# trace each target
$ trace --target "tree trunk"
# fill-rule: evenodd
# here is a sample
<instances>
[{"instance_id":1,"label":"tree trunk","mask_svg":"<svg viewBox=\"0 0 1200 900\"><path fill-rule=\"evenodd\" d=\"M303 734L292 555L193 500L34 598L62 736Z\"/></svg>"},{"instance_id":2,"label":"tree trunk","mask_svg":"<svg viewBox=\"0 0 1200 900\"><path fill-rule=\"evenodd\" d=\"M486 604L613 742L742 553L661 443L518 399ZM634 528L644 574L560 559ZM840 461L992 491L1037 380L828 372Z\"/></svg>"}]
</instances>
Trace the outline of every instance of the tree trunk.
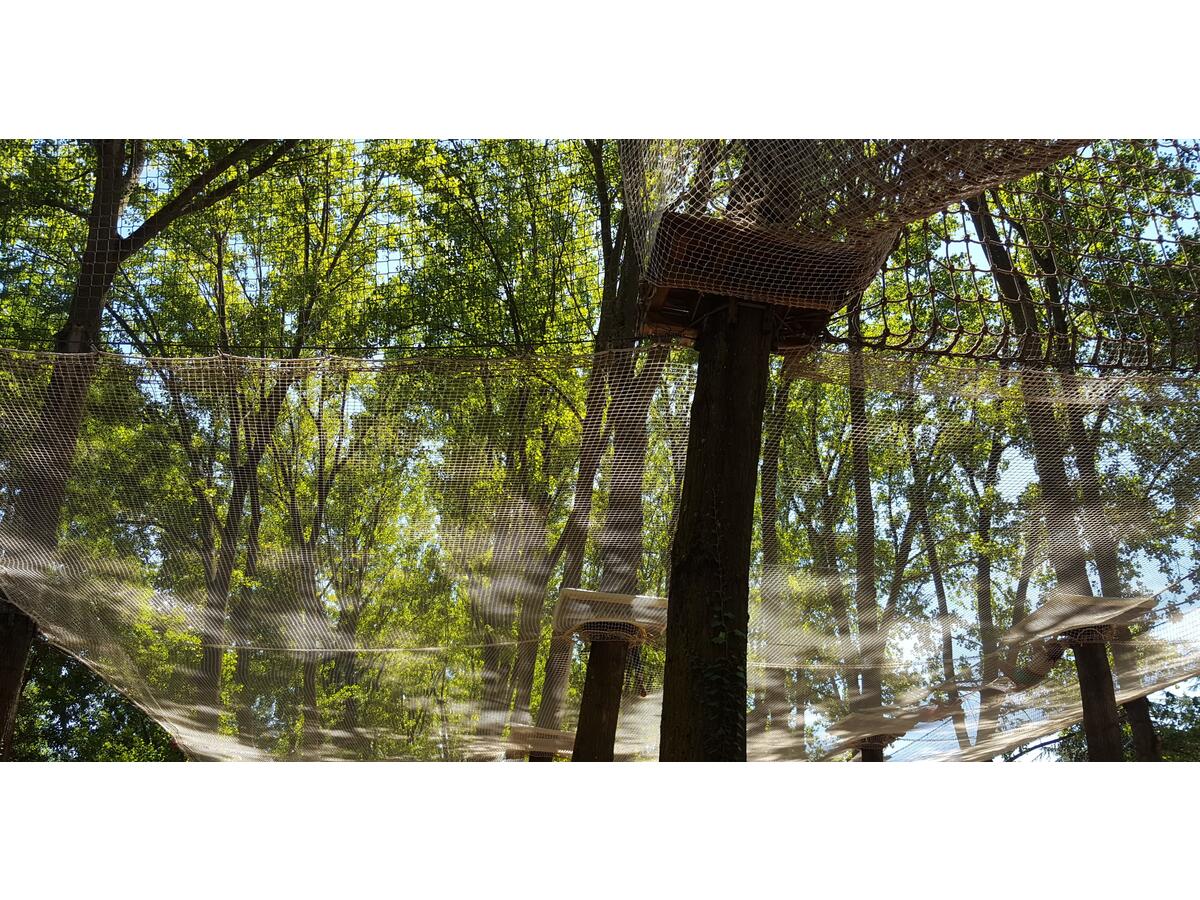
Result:
<instances>
[{"instance_id":1,"label":"tree trunk","mask_svg":"<svg viewBox=\"0 0 1200 900\"><path fill-rule=\"evenodd\" d=\"M107 138L95 142L97 163L90 207L86 217L87 233L65 325L55 334L55 352L66 355L55 360L37 431L41 442L37 453L22 462L12 515L13 526L19 536L46 554L57 548L59 526L95 363L92 353L101 343L102 319L107 297L122 263L175 220L215 204L232 193L238 182L231 182L205 194L213 180L267 143L261 140L246 140L195 178L128 237L122 237L118 228L145 161L145 141ZM0 614L19 622L11 640L0 637L0 658L23 673L30 647L18 635L34 628L33 622L0 595ZM0 712L14 715L22 686L0 681ZM291 140L249 171L247 181L267 169L296 142Z\"/></svg>"},{"instance_id":2,"label":"tree trunk","mask_svg":"<svg viewBox=\"0 0 1200 900\"><path fill-rule=\"evenodd\" d=\"M0 603L0 760L12 759L15 720L29 653L36 631L35 625L29 617L6 600Z\"/></svg>"},{"instance_id":3,"label":"tree trunk","mask_svg":"<svg viewBox=\"0 0 1200 900\"><path fill-rule=\"evenodd\" d=\"M57 546L59 524L84 413L87 392L96 363L89 355L100 341L101 317L104 303L121 261L117 227L137 172L126 172L125 141L106 140L97 143L98 164L87 224L87 238L80 257L80 268L72 295L67 321L55 336L55 352L72 355L54 361L36 433L40 442L36 452L22 460L11 523L18 536L39 553L51 554ZM16 672L19 678L0 678L0 727L15 715L35 624L21 610L0 596L0 614L8 624L0 633L0 659L6 675Z\"/></svg>"},{"instance_id":4,"label":"tree trunk","mask_svg":"<svg viewBox=\"0 0 1200 900\"><path fill-rule=\"evenodd\" d=\"M518 644L513 674L515 697L511 721L525 726L531 724L531 700L545 601L551 575L550 555L545 547L546 533L539 528L527 553L528 569L519 599Z\"/></svg>"},{"instance_id":5,"label":"tree trunk","mask_svg":"<svg viewBox=\"0 0 1200 900\"><path fill-rule=\"evenodd\" d=\"M613 760L616 733L628 651L628 642L619 640L593 640L590 646L582 701L572 757L573 762L604 762Z\"/></svg>"},{"instance_id":6,"label":"tree trunk","mask_svg":"<svg viewBox=\"0 0 1200 900\"><path fill-rule=\"evenodd\" d=\"M756 482L772 342L772 320L767 310L729 299L725 307L714 310L703 323L697 343L699 361L679 519L672 550L660 754L662 760L745 760L746 750L746 669L749 575Z\"/></svg>"},{"instance_id":7,"label":"tree trunk","mask_svg":"<svg viewBox=\"0 0 1200 900\"><path fill-rule=\"evenodd\" d=\"M1109 524L1104 506L1097 460L1097 442L1088 438L1082 412L1070 407L1067 413L1080 479L1083 505L1082 516L1084 535L1094 554L1103 597L1122 597L1126 589L1121 576L1117 541ZM1150 703L1145 696L1124 703L1123 708L1132 732L1135 761L1161 761L1160 743L1150 715ZM1137 679L1138 662L1136 650L1128 643L1132 636L1129 627L1122 625L1116 631L1112 649L1119 679L1124 688Z\"/></svg>"},{"instance_id":8,"label":"tree trunk","mask_svg":"<svg viewBox=\"0 0 1200 900\"><path fill-rule=\"evenodd\" d=\"M1093 596L1087 573L1085 557L1075 522L1075 500L1068 482L1064 462L1065 449L1052 403L1040 398L1038 370L1028 366L1021 372L1020 389L1029 424L1034 461L1041 487L1048 537L1048 554L1060 592L1088 597ZM1084 726L1090 761L1118 761L1122 759L1120 727L1107 651L1103 644L1074 642L1073 647L1083 707ZM1016 268L1000 237L983 195L966 200L977 235L983 245L995 281L1021 341L1021 357L1030 356L1038 332L1029 286Z\"/></svg>"},{"instance_id":9,"label":"tree trunk","mask_svg":"<svg viewBox=\"0 0 1200 900\"><path fill-rule=\"evenodd\" d=\"M952 716L957 740L961 749L966 750L971 746L965 723L965 714L961 707L954 659L952 627L936 539L928 514L927 504L923 504L921 510L921 523L922 537L929 560L930 571L937 600L941 642L941 656L943 677L947 685L948 698L954 711Z\"/></svg>"},{"instance_id":10,"label":"tree trunk","mask_svg":"<svg viewBox=\"0 0 1200 900\"><path fill-rule=\"evenodd\" d=\"M987 687L999 677L999 647L993 605L992 563L989 546L992 539L991 529L993 514L991 494L996 486L1003 449L1001 434L998 429L993 435L979 497L979 510L977 520L977 535L980 547L975 559L975 579L976 609L980 632L981 668L980 712L977 728L977 743L983 744L993 736L999 711L998 704L1004 694Z\"/></svg>"},{"instance_id":11,"label":"tree trunk","mask_svg":"<svg viewBox=\"0 0 1200 900\"><path fill-rule=\"evenodd\" d=\"M613 486L599 543L602 590L630 594L638 592L637 574L642 555L642 498L648 409L659 383L666 358L666 348L654 348L647 354L641 374L636 374L634 357L620 349L597 360L589 377L579 472L574 505L562 540L568 542L561 587L578 587L581 581L594 479L610 431L614 441ZM625 641L595 642L590 650L573 760L611 759L628 651ZM596 343L603 350L626 347L636 339L638 319L638 262L622 217L617 239L606 256L605 285ZM543 694L536 723L539 728L558 729L570 671L572 635L552 637L543 682ZM550 753L530 753L529 761L550 761ZM603 428L606 394L610 396L607 433ZM592 676L592 666L604 669Z\"/></svg>"},{"instance_id":12,"label":"tree trunk","mask_svg":"<svg viewBox=\"0 0 1200 900\"><path fill-rule=\"evenodd\" d=\"M578 588L581 582L587 535L593 500L593 485L605 442L602 427L605 398L605 373L608 362L601 356L593 364L589 379L582 431L579 470L576 480L573 505L562 535L565 562L561 582L561 588ZM535 721L536 727L549 730L560 728L562 708L569 681L573 640L572 635L556 635L552 637L544 669L542 693ZM530 752L529 761L553 761L553 753Z\"/></svg>"},{"instance_id":13,"label":"tree trunk","mask_svg":"<svg viewBox=\"0 0 1200 900\"><path fill-rule=\"evenodd\" d=\"M602 570L600 589L613 594L636 595L643 550L644 511L643 506L644 474L648 440L647 422L650 403L658 387L667 351L662 347L653 349L647 354L641 373L635 373L635 358L626 354L612 363L609 376L613 394L612 417L614 452L609 501L599 541ZM612 761L629 646L627 640L592 641L572 761Z\"/></svg>"},{"instance_id":14,"label":"tree trunk","mask_svg":"<svg viewBox=\"0 0 1200 900\"><path fill-rule=\"evenodd\" d=\"M856 562L855 610L859 633L861 689L857 704L859 709L872 710L882 705L882 688L880 667L883 653L875 575L875 518L870 476L869 431L866 409L866 387L861 350L851 349L849 390L852 446L852 482L855 496L856 518L855 544ZM883 761L883 747L861 748L861 762ZM852 314L852 322L857 323L858 315L856 309Z\"/></svg>"},{"instance_id":15,"label":"tree trunk","mask_svg":"<svg viewBox=\"0 0 1200 900\"><path fill-rule=\"evenodd\" d=\"M783 426L793 379L785 373L776 387L763 441L761 483L762 585L762 622L779 625L784 613L784 588L787 576L781 562L778 532L779 509L778 488ZM774 730L787 727L791 710L788 695L789 669L778 667L767 667L761 715L758 728Z\"/></svg>"}]
</instances>

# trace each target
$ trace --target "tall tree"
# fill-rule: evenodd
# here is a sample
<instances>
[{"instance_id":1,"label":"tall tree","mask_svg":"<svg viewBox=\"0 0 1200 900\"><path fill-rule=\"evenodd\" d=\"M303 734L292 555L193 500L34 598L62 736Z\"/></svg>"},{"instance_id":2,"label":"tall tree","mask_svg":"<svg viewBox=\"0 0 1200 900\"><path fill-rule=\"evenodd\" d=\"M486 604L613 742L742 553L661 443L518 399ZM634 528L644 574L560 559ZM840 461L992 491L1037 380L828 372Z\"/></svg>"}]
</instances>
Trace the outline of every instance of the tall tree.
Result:
<instances>
[{"instance_id":1,"label":"tall tree","mask_svg":"<svg viewBox=\"0 0 1200 900\"><path fill-rule=\"evenodd\" d=\"M1041 489L1048 536L1048 556L1057 578L1058 590L1073 596L1093 597L1087 571L1085 554L1076 526L1077 508L1065 467L1066 446L1053 404L1043 398L1048 383L1035 369L1027 368L1021 372L1020 384L1028 420L1030 437ZM1072 644L1079 679L1090 758L1094 761L1119 761L1121 757L1120 731L1111 670L1105 645L1085 639ZM1033 348L1037 341L1038 329L1032 295L1027 282L1016 266L996 227L984 196L980 195L966 201L974 226L989 263L996 284L1022 346Z\"/></svg>"},{"instance_id":2,"label":"tall tree","mask_svg":"<svg viewBox=\"0 0 1200 900\"><path fill-rule=\"evenodd\" d=\"M10 520L4 523L20 540L45 552L55 546L92 372L89 355L102 345L103 315L112 285L123 265L179 219L213 207L280 161L296 145L295 141L250 140L167 152L168 160L177 163L178 179L168 179L174 190L149 197L134 229L122 232L152 148L146 140L108 139L93 142L90 203L85 210L64 202L59 207L86 222L86 233L78 253L78 268L64 323L54 337L55 350L64 356L53 369L43 405L39 429L45 440L40 452L24 462ZM0 686L0 749L8 742L19 696L21 677L34 631L28 620L5 598L0 598L0 656L8 660Z\"/></svg>"}]
</instances>

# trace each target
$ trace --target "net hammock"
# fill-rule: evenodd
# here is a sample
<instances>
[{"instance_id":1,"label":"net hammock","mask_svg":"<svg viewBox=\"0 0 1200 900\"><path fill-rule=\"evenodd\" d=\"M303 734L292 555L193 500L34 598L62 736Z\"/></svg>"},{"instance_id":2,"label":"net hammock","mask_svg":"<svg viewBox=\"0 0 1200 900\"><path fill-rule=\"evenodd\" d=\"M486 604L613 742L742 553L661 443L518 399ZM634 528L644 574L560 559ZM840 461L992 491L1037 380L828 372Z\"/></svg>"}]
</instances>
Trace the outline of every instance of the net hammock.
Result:
<instances>
[{"instance_id":1,"label":"net hammock","mask_svg":"<svg viewBox=\"0 0 1200 900\"><path fill-rule=\"evenodd\" d=\"M663 612L696 365L687 344L714 288L766 304L784 321L768 394L751 578L748 749L750 759L840 759L875 741L897 759L987 759L1080 720L1072 653L1083 642L1108 644L1121 703L1200 674L1195 613L1200 475L1196 450L1196 144L1187 142L960 141L626 141L619 148L628 234L640 260L645 343L631 350L554 350L559 331L504 335L505 352L384 352L365 313L317 356L281 360L233 354L170 358L171 338L124 353L0 352L0 591L45 633L144 707L196 759L496 759L570 754L592 640L630 640L615 750L618 759L656 759L663 670ZM372 205L342 287L360 301L403 303L419 323L443 307L466 334L495 333L505 320L505 291L528 293L547 312L602 286L596 204L564 173L578 154L566 143L504 142L501 151L415 142L401 149L352 146L338 221L352 222L370 189L395 194L398 213ZM88 398L57 542L29 536L11 514L17 492L56 455L41 414L53 375ZM529 221L500 230L520 259L499 282L480 273L504 247L493 239L446 242L431 223L461 214L473 228L523 204ZM874 507L875 572L856 571L854 478L868 480ZM1060 591L1048 561L1067 544L1089 570L1093 598ZM9 334L31 326L21 301L55 286L51 268L41 281L4 279ZM1055 482L1035 467L1030 432L1055 433L1069 461ZM447 177L418 184L387 169L392 152ZM135 271L149 293L175 276L155 257ZM59 221L45 212L8 245L20 251ZM296 189L284 177L252 184L244 203ZM286 245L297 231L269 221L263 241ZM578 246L591 247L564 273L548 263ZM869 673L883 684L878 707L862 704ZM1076 498L1068 514L1046 499L1056 486ZM617 567L637 588L615 593L608 584ZM870 448L866 471L851 462L854 440ZM869 615L856 602L869 581L878 605ZM865 397L865 420L852 413L852 391ZM644 435L645 451L630 455L629 434ZM176 335L191 347L220 336Z\"/></svg>"},{"instance_id":2,"label":"net hammock","mask_svg":"<svg viewBox=\"0 0 1200 900\"><path fill-rule=\"evenodd\" d=\"M227 358L176 360L5 353L0 440L12 466L38 456L40 402L54 365L90 370L89 421L68 501L69 532L56 548L29 546L4 530L0 586L45 632L144 707L196 758L478 759L510 757L551 745L566 753L582 690L589 622L639 625L641 637L622 700L617 758L655 758L661 685L661 603L693 370L689 351L676 351L663 365L648 414L642 530L606 536L636 553L647 595L623 606L594 591L606 496L633 473L614 468L611 445L602 449L588 533L580 547L564 541L579 461L581 424L575 413L593 357L279 361ZM768 567L757 553L752 587L750 756L756 760L834 757L860 740L894 732L895 759L990 757L1078 719L1078 691L1070 665L1037 665L1065 634L1092 626L1095 640L1118 641L1131 666L1118 672L1121 695L1143 695L1200 672L1195 574L1200 493L1200 427L1195 384L1159 376L1100 376L1045 383L1042 396L1061 418L1074 409L1096 430L1099 466L1113 486L1097 514L1119 537L1128 602L1061 597L1046 570L1045 522L1015 375L994 368L876 359L869 378L871 485L878 504L880 631L867 634L854 615L853 522L829 513L849 489L848 357L835 351L812 358L802 373L778 371L765 433L778 435L778 555ZM230 455L230 397L252 419L280 385L284 398L232 565L221 570L238 463ZM882 670L886 708L854 709L855 673L870 666ZM560 590L562 560L574 550L585 557L583 591ZM558 723L533 724L555 678L565 681ZM980 624L979 560L988 559L989 614ZM993 544L979 546L979 516L990 514ZM558 671L550 648L555 638L571 642ZM985 466L994 446L1003 447L990 477ZM529 457L511 466L514 438ZM517 410L539 425L525 434Z\"/></svg>"}]
</instances>

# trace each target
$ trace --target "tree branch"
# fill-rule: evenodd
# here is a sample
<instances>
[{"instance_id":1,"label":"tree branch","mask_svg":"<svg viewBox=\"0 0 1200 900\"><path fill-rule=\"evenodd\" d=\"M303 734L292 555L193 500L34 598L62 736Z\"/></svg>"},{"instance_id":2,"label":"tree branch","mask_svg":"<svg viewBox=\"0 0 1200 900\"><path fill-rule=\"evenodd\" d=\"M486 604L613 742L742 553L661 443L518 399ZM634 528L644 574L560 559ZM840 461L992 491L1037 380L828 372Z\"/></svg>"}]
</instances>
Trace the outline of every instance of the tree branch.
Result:
<instances>
[{"instance_id":1,"label":"tree branch","mask_svg":"<svg viewBox=\"0 0 1200 900\"><path fill-rule=\"evenodd\" d=\"M267 170L299 142L295 140L283 141L269 154L248 170L245 176L236 178L206 194L205 189L222 174L239 163L248 159L259 150L271 143L267 140L247 140L219 159L198 175L174 197L147 219L127 238L121 239L121 251L123 256L131 255L182 216L209 208L232 194L239 188Z\"/></svg>"}]
</instances>

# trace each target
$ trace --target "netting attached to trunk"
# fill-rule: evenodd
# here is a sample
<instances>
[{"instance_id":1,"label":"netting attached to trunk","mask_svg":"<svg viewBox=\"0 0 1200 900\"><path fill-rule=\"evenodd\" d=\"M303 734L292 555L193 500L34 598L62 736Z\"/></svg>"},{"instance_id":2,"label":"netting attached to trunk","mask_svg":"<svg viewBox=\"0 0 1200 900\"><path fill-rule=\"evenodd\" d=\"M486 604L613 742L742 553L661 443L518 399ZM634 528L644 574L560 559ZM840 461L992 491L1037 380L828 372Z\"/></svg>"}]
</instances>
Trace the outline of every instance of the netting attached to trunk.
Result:
<instances>
[{"instance_id":1,"label":"netting attached to trunk","mask_svg":"<svg viewBox=\"0 0 1200 900\"><path fill-rule=\"evenodd\" d=\"M656 140L623 142L622 153L631 224L651 291L648 316L654 330L687 337L699 312L687 292L737 296L775 306L784 332L816 330L828 341L933 355L1161 371L1195 370L1200 364L1197 174L1199 150L1195 141L1045 141ZM801 309L833 313L832 321L804 318ZM998 291L993 268L1012 284Z\"/></svg>"},{"instance_id":2,"label":"netting attached to trunk","mask_svg":"<svg viewBox=\"0 0 1200 900\"><path fill-rule=\"evenodd\" d=\"M584 397L589 369L625 357L624 372L644 374L654 350L592 357L269 361L227 357L181 360L4 353L0 370L0 452L6 485L37 468L46 441L39 414L51 373L90 382L87 418L68 497L67 530L56 548L32 543L8 513L0 523L0 589L47 633L143 705L193 755L212 758L495 759L569 745L582 688L587 642L554 618L562 592L572 604L598 596L561 590L571 555L580 554L582 589L598 589L606 554L633 551L649 616L665 589L672 520L694 374L690 352L676 351L662 366L646 416L644 470L618 462L612 429L597 433L599 459L582 532L568 527L579 489ZM1069 646L1119 618L1126 632L1096 631L1093 639L1113 642L1120 695L1141 695L1200 672L1200 635L1195 612L1200 469L1197 387L1187 379L1131 375L1028 378L992 364L933 365L872 354L865 381L866 430L851 413L852 359L829 352L774 372L762 468L777 514L757 525L750 636L750 758L815 759L886 737L894 758L985 758L1077 720L1079 702ZM1096 528L1114 539L1125 605L1065 598L1046 564L1061 517L1048 509L1029 446L1029 415L1048 417L1068 448L1072 425L1082 424L1104 489L1098 503L1089 492L1086 461L1069 476L1081 502L1069 516L1073 546L1093 574L1107 564ZM617 758L656 757L663 649L652 640L631 653L618 734ZM858 602L864 587L855 569L851 440L869 440L876 531L875 618ZM615 489L640 481L644 522L635 532L604 523ZM606 418L618 421L628 385L614 379ZM1061 632L1041 626L1066 602ZM878 706L865 705L873 672L880 685Z\"/></svg>"}]
</instances>

